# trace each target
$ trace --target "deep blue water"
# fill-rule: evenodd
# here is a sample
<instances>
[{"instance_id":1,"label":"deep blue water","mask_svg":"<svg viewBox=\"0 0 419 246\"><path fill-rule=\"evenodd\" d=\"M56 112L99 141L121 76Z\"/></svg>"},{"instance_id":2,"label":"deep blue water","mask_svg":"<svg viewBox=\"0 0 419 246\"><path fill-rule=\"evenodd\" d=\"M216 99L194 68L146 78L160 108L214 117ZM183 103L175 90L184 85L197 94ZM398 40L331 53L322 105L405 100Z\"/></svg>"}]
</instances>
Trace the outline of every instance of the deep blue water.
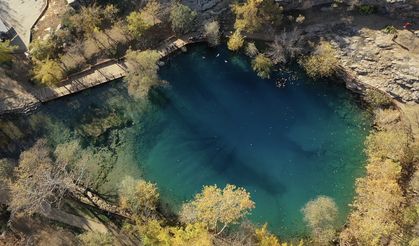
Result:
<instances>
[{"instance_id":1,"label":"deep blue water","mask_svg":"<svg viewBox=\"0 0 419 246\"><path fill-rule=\"evenodd\" d=\"M305 234L306 230L300 210L305 203L319 195L326 195L335 199L340 211L340 220L342 224L349 210L348 204L353 199L354 179L362 175L364 159L363 142L368 131L370 122L364 111L358 105L357 99L337 81L312 81L296 68L275 73L270 80L259 79L252 70L246 57L228 52L225 48L209 49L202 45L191 46L187 53L178 55L167 61L160 71L161 78L168 81L168 85L152 92L148 106L130 99L127 94L125 85L119 81L44 105L36 114L48 115L66 129L50 128L48 132L55 132L54 142L68 135L79 135L78 127L90 118L95 117L98 111L113 112L130 119L130 123L118 129L118 139L112 142L124 142L122 153L118 152L118 162L128 174L136 175L133 170L140 169L143 177L158 184L163 201L176 211L184 201L191 199L205 185L215 184L222 186L228 183L246 187L257 206L248 218L257 223L268 222L271 230L285 239ZM278 80L286 81L286 86L279 88L275 85ZM89 139L84 139L84 145L89 145Z\"/></svg>"}]
</instances>

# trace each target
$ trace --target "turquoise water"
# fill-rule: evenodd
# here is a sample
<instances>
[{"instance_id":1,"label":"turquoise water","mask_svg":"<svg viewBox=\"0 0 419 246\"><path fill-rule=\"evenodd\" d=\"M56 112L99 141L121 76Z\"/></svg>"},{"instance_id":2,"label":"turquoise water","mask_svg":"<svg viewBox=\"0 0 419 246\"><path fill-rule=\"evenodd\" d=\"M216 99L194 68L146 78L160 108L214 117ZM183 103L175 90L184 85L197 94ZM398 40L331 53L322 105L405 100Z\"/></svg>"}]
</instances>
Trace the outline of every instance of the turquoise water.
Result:
<instances>
[{"instance_id":1,"label":"turquoise water","mask_svg":"<svg viewBox=\"0 0 419 246\"><path fill-rule=\"evenodd\" d=\"M151 92L149 106L129 99L124 83L116 82L47 104L35 114L45 114L59 122L67 131L58 130L59 139L66 131L70 135L80 136L79 125L96 115L113 112L129 120L93 144L90 139L84 138L83 145L110 145L121 146L115 166L124 165L119 171L123 170L135 176L137 167L143 177L157 183L164 203L176 211L184 201L190 200L205 185L215 184L222 186L228 183L246 187L257 206L248 218L257 223L268 222L271 230L284 238L299 237L307 232L300 210L305 203L319 195L326 195L335 199L340 211L340 222L343 223L349 210L348 205L353 197L354 179L362 175L364 157L362 153L364 139L369 129L370 122L364 111L358 106L357 99L339 83L334 82L309 80L297 68L275 73L270 80L261 80L252 72L247 57L228 52L225 48L211 49L198 45L189 48L189 52L172 57L161 69L160 75L169 85ZM280 88L275 85L278 80L286 81L286 86Z\"/></svg>"}]
</instances>

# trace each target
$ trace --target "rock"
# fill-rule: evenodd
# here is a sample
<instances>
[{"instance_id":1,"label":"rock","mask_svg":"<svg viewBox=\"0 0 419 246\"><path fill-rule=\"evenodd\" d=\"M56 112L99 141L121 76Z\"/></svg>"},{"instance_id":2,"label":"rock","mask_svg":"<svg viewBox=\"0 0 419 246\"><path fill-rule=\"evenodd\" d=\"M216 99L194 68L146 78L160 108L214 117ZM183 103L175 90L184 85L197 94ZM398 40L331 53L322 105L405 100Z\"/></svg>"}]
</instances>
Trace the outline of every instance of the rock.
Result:
<instances>
[{"instance_id":1,"label":"rock","mask_svg":"<svg viewBox=\"0 0 419 246\"><path fill-rule=\"evenodd\" d=\"M390 35L381 35L375 39L375 42L376 46L382 49L391 49L391 48L393 45L392 36Z\"/></svg>"}]
</instances>

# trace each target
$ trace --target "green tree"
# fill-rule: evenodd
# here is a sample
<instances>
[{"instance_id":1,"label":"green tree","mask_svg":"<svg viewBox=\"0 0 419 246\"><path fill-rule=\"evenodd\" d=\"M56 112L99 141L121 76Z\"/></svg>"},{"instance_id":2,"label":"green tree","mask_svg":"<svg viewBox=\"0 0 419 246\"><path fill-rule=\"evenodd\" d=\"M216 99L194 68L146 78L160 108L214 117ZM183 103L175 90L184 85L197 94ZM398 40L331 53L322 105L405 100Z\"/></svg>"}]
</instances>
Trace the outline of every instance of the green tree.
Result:
<instances>
[{"instance_id":1,"label":"green tree","mask_svg":"<svg viewBox=\"0 0 419 246\"><path fill-rule=\"evenodd\" d=\"M127 26L129 33L135 37L137 39L143 35L145 31L146 31L151 27L150 24L145 21L140 13L141 12L133 11L127 17Z\"/></svg>"},{"instance_id":2,"label":"green tree","mask_svg":"<svg viewBox=\"0 0 419 246\"><path fill-rule=\"evenodd\" d=\"M338 66L338 62L336 50L333 47L329 42L322 41L316 48L312 55L307 57L302 60L302 64L308 75L313 78L328 77L333 76Z\"/></svg>"},{"instance_id":3,"label":"green tree","mask_svg":"<svg viewBox=\"0 0 419 246\"><path fill-rule=\"evenodd\" d=\"M48 38L49 39L44 40L40 40L40 39L35 40L30 44L29 51L32 57L38 61L42 61L47 59L56 57L57 51L57 49L55 45L52 40Z\"/></svg>"},{"instance_id":4,"label":"green tree","mask_svg":"<svg viewBox=\"0 0 419 246\"><path fill-rule=\"evenodd\" d=\"M250 195L245 189L237 187L233 185L228 185L222 190L215 185L211 186L204 186L202 192L196 195L193 200L183 205L180 214L181 220L185 223L193 223L198 222L203 223L211 230L219 234L230 224L234 223L249 213L254 207L254 202L251 200ZM223 226L219 231L218 228L219 225Z\"/></svg>"},{"instance_id":5,"label":"green tree","mask_svg":"<svg viewBox=\"0 0 419 246\"><path fill-rule=\"evenodd\" d=\"M192 29L194 25L194 22L197 16L196 12L192 10L187 6L177 2L175 2L172 6L170 13L170 19L173 32L174 31L178 33L186 33Z\"/></svg>"},{"instance_id":6,"label":"green tree","mask_svg":"<svg viewBox=\"0 0 419 246\"><path fill-rule=\"evenodd\" d=\"M228 42L227 43L228 49L233 51L237 51L238 50L242 47L244 43L244 39L239 30L236 30L229 38Z\"/></svg>"},{"instance_id":7,"label":"green tree","mask_svg":"<svg viewBox=\"0 0 419 246\"><path fill-rule=\"evenodd\" d=\"M126 59L130 65L129 66L127 75L125 79L128 83L128 90L129 94L135 98L145 98L148 94L151 87L161 84L160 80L157 73L159 68L158 64L157 64L160 58L160 54L156 51L152 50L139 51L135 51L129 50L126 55Z\"/></svg>"},{"instance_id":8,"label":"green tree","mask_svg":"<svg viewBox=\"0 0 419 246\"><path fill-rule=\"evenodd\" d=\"M273 66L273 62L267 57L263 54L259 54L253 59L252 63L252 67L255 72L257 72L257 75L262 78L269 78Z\"/></svg>"},{"instance_id":9,"label":"green tree","mask_svg":"<svg viewBox=\"0 0 419 246\"><path fill-rule=\"evenodd\" d=\"M108 233L102 233L90 231L84 233L79 235L78 238L83 246L111 246L115 245L115 238L112 234Z\"/></svg>"},{"instance_id":10,"label":"green tree","mask_svg":"<svg viewBox=\"0 0 419 246\"><path fill-rule=\"evenodd\" d=\"M335 229L337 220L338 210L336 205L332 198L325 196L320 196L315 199L308 202L301 210L304 215L304 219L307 223L311 230L314 241L322 245L326 245L332 240L335 235L336 231Z\"/></svg>"},{"instance_id":11,"label":"green tree","mask_svg":"<svg viewBox=\"0 0 419 246\"><path fill-rule=\"evenodd\" d=\"M71 16L69 20L70 27L80 34L91 35L95 32L99 31L101 29L103 21L103 9L96 5L86 7L82 6L79 12Z\"/></svg>"},{"instance_id":12,"label":"green tree","mask_svg":"<svg viewBox=\"0 0 419 246\"><path fill-rule=\"evenodd\" d=\"M209 44L212 46L216 46L219 44L220 40L220 27L218 22L216 21L212 21L204 25L204 27L205 35Z\"/></svg>"},{"instance_id":13,"label":"green tree","mask_svg":"<svg viewBox=\"0 0 419 246\"><path fill-rule=\"evenodd\" d=\"M47 60L36 62L34 69L34 78L44 85L51 86L55 85L59 82L64 78L64 72L60 65L57 61L49 59L45 59Z\"/></svg>"},{"instance_id":14,"label":"green tree","mask_svg":"<svg viewBox=\"0 0 419 246\"><path fill-rule=\"evenodd\" d=\"M11 45L10 41L8 40L7 40L3 42L0 42L0 64L6 62L7 62L12 60L12 53L18 48L15 46Z\"/></svg>"},{"instance_id":15,"label":"green tree","mask_svg":"<svg viewBox=\"0 0 419 246\"><path fill-rule=\"evenodd\" d=\"M143 180L136 180L129 176L127 176L121 181L118 193L120 201L120 206L123 208L128 209L137 214L143 214L147 216L152 212L156 210L159 198L159 195L156 184L151 183Z\"/></svg>"}]
</instances>

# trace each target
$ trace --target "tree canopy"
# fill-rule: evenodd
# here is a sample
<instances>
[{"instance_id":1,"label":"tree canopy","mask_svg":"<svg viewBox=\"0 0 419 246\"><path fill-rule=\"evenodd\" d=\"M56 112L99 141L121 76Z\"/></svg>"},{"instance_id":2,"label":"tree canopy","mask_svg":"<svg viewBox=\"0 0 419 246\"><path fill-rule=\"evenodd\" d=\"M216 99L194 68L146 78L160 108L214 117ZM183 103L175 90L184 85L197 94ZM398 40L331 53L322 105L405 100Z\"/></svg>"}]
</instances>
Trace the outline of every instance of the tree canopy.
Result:
<instances>
[{"instance_id":1,"label":"tree canopy","mask_svg":"<svg viewBox=\"0 0 419 246\"><path fill-rule=\"evenodd\" d=\"M267 57L263 54L259 54L253 59L252 63L252 67L259 77L264 78L269 78L273 66L273 62Z\"/></svg>"},{"instance_id":2,"label":"tree canopy","mask_svg":"<svg viewBox=\"0 0 419 246\"><path fill-rule=\"evenodd\" d=\"M126 55L126 58L130 65L128 69L128 73L125 79L128 83L128 90L129 94L135 98L145 98L148 94L150 88L157 85L161 82L158 76L157 72L159 68L158 64L157 64L160 58L160 54L156 51L152 50L139 51L135 51L129 50Z\"/></svg>"},{"instance_id":3,"label":"tree canopy","mask_svg":"<svg viewBox=\"0 0 419 246\"><path fill-rule=\"evenodd\" d=\"M302 63L308 75L313 78L328 77L332 76L335 72L338 65L338 60L336 56L336 51L330 43L323 40L316 48L314 52L309 56L303 59Z\"/></svg>"},{"instance_id":4,"label":"tree canopy","mask_svg":"<svg viewBox=\"0 0 419 246\"><path fill-rule=\"evenodd\" d=\"M254 202L251 200L250 195L245 189L237 187L233 185L228 185L222 190L215 185L211 186L204 186L202 192L196 195L193 200L183 205L180 215L182 221L186 223L193 223L197 222L204 223L210 230L217 231L218 227L221 223L222 227L217 233L221 233L228 225L236 222L250 212L250 210L254 208Z\"/></svg>"},{"instance_id":5,"label":"tree canopy","mask_svg":"<svg viewBox=\"0 0 419 246\"><path fill-rule=\"evenodd\" d=\"M36 62L34 69L34 78L40 82L41 84L50 86L55 85L59 82L64 78L64 72L60 65L57 61L51 59L47 59L45 60Z\"/></svg>"},{"instance_id":6,"label":"tree canopy","mask_svg":"<svg viewBox=\"0 0 419 246\"><path fill-rule=\"evenodd\" d=\"M149 29L151 27L150 23L146 22L143 17L143 16L140 12L134 11L127 16L127 27L130 34L137 38L141 37L145 31Z\"/></svg>"},{"instance_id":7,"label":"tree canopy","mask_svg":"<svg viewBox=\"0 0 419 246\"><path fill-rule=\"evenodd\" d=\"M170 18L171 24L173 31L177 32L178 33L185 33L191 30L193 27L194 22L197 15L197 13L189 8L189 7L180 3L176 2L172 5L172 7L170 13Z\"/></svg>"},{"instance_id":8,"label":"tree canopy","mask_svg":"<svg viewBox=\"0 0 419 246\"><path fill-rule=\"evenodd\" d=\"M205 24L204 28L206 39L207 37L208 43L212 46L216 46L219 44L220 40L220 27L218 22L216 21L212 21Z\"/></svg>"},{"instance_id":9,"label":"tree canopy","mask_svg":"<svg viewBox=\"0 0 419 246\"><path fill-rule=\"evenodd\" d=\"M227 45L229 50L236 51L238 51L244 44L244 39L239 30L236 30L229 38Z\"/></svg>"},{"instance_id":10,"label":"tree canopy","mask_svg":"<svg viewBox=\"0 0 419 246\"><path fill-rule=\"evenodd\" d=\"M334 201L330 197L324 196L320 196L315 199L308 202L301 210L304 215L304 219L307 223L311 230L314 241L323 245L327 245L333 238L336 232L335 228L337 220L338 210L336 205Z\"/></svg>"}]
</instances>

